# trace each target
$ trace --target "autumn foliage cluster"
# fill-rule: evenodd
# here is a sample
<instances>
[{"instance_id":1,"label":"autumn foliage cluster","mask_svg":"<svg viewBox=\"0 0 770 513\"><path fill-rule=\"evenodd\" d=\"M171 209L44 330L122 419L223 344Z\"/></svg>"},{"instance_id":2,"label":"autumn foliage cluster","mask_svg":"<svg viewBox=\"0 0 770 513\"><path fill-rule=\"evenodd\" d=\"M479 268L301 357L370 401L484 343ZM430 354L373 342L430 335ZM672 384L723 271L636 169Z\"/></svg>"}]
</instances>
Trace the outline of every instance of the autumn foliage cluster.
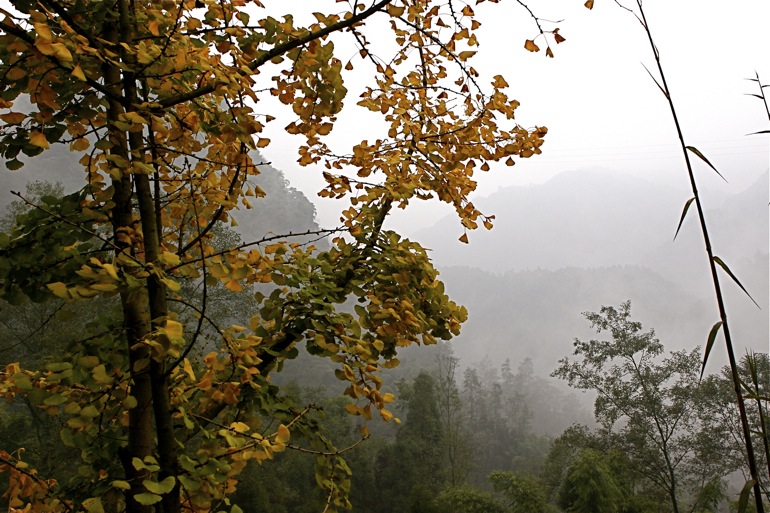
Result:
<instances>
[{"instance_id":1,"label":"autumn foliage cluster","mask_svg":"<svg viewBox=\"0 0 770 513\"><path fill-rule=\"evenodd\" d=\"M491 227L491 221L467 199L475 187L474 174L495 162L539 154L545 128L524 129L513 120L518 103L507 96L504 77L482 80L472 64L480 24L467 4L426 0L383 0L370 4L337 4L308 16L277 15L260 1L14 0L0 21L0 152L8 169L18 170L56 144L80 155L83 188L63 198L46 197L33 204L9 234L0 234L0 298L11 303L56 301L93 304L87 330L60 355L35 369L11 362L0 373L0 392L9 402L18 397L62 422L61 441L78 452L78 482L65 484L27 465L22 448L9 448L0 454L0 469L11 479L7 497L12 511L124 511L134 513L227 510L240 473L251 459L262 463L302 442L318 457L317 479L332 509L348 505L349 471L340 451L319 433L308 409L289 404L269 378L304 346L311 354L334 361L353 415L389 419L392 394L383 392L379 368L397 365L398 348L453 337L466 317L465 310L449 300L423 248L382 227L390 209L432 197L453 206L464 228ZM298 163L322 174L326 184L320 195L340 199L340 225L308 234L274 234L223 248L220 227L234 222L233 211L249 208L265 194L252 180L260 172L254 149L270 152L267 123L279 124L300 139ZM384 122L384 132L337 150L325 141L345 112L362 106ZM207 312L207 297L215 289L256 295L257 308L234 325L222 325ZM345 76L367 81L359 98L348 97ZM392 54L381 55L370 40L390 39ZM195 287L197 300L185 296L185 288ZM354 44L355 54L337 50ZM314 247L308 238L327 241Z\"/></svg>"}]
</instances>

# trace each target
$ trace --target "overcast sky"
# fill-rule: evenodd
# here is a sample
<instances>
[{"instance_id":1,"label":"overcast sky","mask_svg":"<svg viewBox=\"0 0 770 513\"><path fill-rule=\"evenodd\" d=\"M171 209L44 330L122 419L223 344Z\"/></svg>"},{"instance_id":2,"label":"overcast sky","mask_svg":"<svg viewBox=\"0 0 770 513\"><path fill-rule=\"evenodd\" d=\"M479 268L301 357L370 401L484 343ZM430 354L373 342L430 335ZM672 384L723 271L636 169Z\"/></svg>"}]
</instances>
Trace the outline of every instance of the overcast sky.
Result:
<instances>
[{"instance_id":1,"label":"overcast sky","mask_svg":"<svg viewBox=\"0 0 770 513\"><path fill-rule=\"evenodd\" d=\"M546 58L543 52L531 53L523 48L524 40L538 34L527 14L516 2L484 3L474 8L481 23L479 57L474 66L488 78L501 72L509 82L511 96L521 101L516 120L524 126L545 125L550 129L541 156L519 161L512 169L501 164L479 178L478 195L485 196L504 186L544 182L557 173L599 167L620 173L631 173L686 189L688 182L667 102L641 64L656 72L648 41L637 20L611 0L596 0L594 10L585 9L582 0L539 0L528 3L539 17L562 21L556 24L567 41L554 47L555 59ZM730 181L727 185L703 166L698 166L703 188L735 193L750 185L757 176L769 168L770 148L768 135L745 136L770 125L761 102L745 93L757 93L756 84L746 80L757 72L766 83L770 83L770 63L767 38L770 4L765 0L735 0L728 2L713 0L646 1L645 10L660 53L687 142L699 148ZM313 170L298 168L294 148L298 141L280 135L278 123L274 123L273 144L266 150L267 157L285 173L294 186L306 193L318 206L321 224L334 224L340 204L323 202L315 195L320 185ZM406 233L431 223L449 210L440 208L410 207L405 214L396 215L390 224ZM358 141L361 127L354 121L335 127L334 140L340 146ZM355 90L355 75L347 79L348 88Z\"/></svg>"}]
</instances>

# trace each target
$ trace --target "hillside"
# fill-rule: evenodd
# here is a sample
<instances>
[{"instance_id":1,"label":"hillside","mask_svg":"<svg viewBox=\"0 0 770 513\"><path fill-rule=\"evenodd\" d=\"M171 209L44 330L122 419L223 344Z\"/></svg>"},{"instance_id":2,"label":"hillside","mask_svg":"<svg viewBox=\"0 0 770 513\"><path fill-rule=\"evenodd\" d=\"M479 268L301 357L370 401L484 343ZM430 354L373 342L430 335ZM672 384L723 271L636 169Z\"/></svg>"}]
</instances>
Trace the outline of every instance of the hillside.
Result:
<instances>
[{"instance_id":1,"label":"hillside","mask_svg":"<svg viewBox=\"0 0 770 513\"><path fill-rule=\"evenodd\" d=\"M452 217L443 218L432 228L416 232L414 238L431 250L452 298L469 308L470 317L455 348L459 357L473 361L485 357L519 359L531 355L538 370L547 373L559 358L570 352L573 337L590 335L580 313L632 299L634 317L653 329L671 350L704 344L709 330L718 318L709 273L694 209L690 211L677 241L672 240L685 198L680 192L636 178L599 171L564 173L541 185L507 188L476 202L486 212L495 213L497 221L492 232L472 232L468 246L455 241L460 230ZM768 173L740 194L726 197L716 208L706 210L715 248L763 308L758 310L726 275L722 275L735 340L741 353L745 347L766 351L768 336L767 314L768 296ZM725 360L722 348L714 350L713 368Z\"/></svg>"}]
</instances>

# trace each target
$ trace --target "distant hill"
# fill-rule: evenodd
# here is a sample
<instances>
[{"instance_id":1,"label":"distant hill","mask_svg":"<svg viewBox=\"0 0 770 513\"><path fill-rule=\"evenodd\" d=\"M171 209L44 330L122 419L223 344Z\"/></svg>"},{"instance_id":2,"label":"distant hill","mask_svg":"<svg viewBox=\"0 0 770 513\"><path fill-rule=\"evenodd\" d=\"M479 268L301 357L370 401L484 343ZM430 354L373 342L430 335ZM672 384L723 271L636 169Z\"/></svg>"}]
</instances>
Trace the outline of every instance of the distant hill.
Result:
<instances>
[{"instance_id":1,"label":"distant hill","mask_svg":"<svg viewBox=\"0 0 770 513\"><path fill-rule=\"evenodd\" d=\"M718 318L707 260L693 206L676 242L672 240L687 194L637 178L603 171L564 173L541 185L510 187L475 202L482 210L496 215L496 227L490 232L472 232L468 246L456 241L461 232L455 219L448 217L411 237L430 249L452 298L468 307L471 316L454 348L462 360L475 361L484 357L520 359L530 355L541 372L551 371L557 359L569 354L574 336L591 336L580 313L632 299L634 317L655 330L669 350L703 346L709 330ZM737 350L742 353L744 347L766 351L768 336L768 173L740 194L726 197L716 208L708 208L706 213L716 254L722 256L763 309L756 308L725 274L721 275ZM724 349L714 348L713 370L724 360Z\"/></svg>"},{"instance_id":2,"label":"distant hill","mask_svg":"<svg viewBox=\"0 0 770 513\"><path fill-rule=\"evenodd\" d=\"M433 259L439 266L456 265L476 267L497 272L532 269L557 269L565 267L589 268L631 264L650 265L649 256L662 247L669 247L684 205L689 196L677 190L624 174L590 170L562 173L544 184L508 187L475 202L482 211L496 215L494 230L490 231L479 229L469 234L470 244L466 245L456 241L463 231L454 216L447 216L431 227L418 231L411 237L432 250ZM768 250L768 174L764 173L758 182L742 193L727 199L723 206L715 211L711 205L706 205L715 235L725 238L725 244L740 249L745 254ZM677 245L689 248L691 240L699 242L695 211L693 206Z\"/></svg>"},{"instance_id":3,"label":"distant hill","mask_svg":"<svg viewBox=\"0 0 770 513\"><path fill-rule=\"evenodd\" d=\"M572 353L572 343L575 337L588 338L595 336L581 312L597 311L604 305L618 306L624 300L631 299L633 317L647 328L655 328L657 335L670 350L703 345L709 328L711 305L708 298L698 300L675 284L664 279L649 269L637 266L615 266L605 268L583 269L572 267L554 271L546 270L523 271L495 274L479 269L460 267L443 267L440 278L446 283L448 295L469 309L469 318L454 346L455 353L464 361L473 362L488 357L498 362L510 357L514 362L530 356L538 373L546 374L555 368L558 360Z\"/></svg>"},{"instance_id":4,"label":"distant hill","mask_svg":"<svg viewBox=\"0 0 770 513\"><path fill-rule=\"evenodd\" d=\"M259 166L260 174L249 179L251 184L261 187L266 193L265 197L252 200L253 209L243 209L234 214L239 224L236 230L245 241L255 240L270 234L280 235L318 229L315 217L315 208L311 201L301 192L290 186L281 171L268 164ZM24 192L27 183L33 181L61 182L66 193L74 192L84 185L84 169L78 162L81 154L70 152L64 145L54 144L42 154L32 159L26 159L26 165L18 171L10 171L0 162L0 216L5 210L7 205L17 199L9 191ZM268 162L259 152L252 152L254 163Z\"/></svg>"}]
</instances>

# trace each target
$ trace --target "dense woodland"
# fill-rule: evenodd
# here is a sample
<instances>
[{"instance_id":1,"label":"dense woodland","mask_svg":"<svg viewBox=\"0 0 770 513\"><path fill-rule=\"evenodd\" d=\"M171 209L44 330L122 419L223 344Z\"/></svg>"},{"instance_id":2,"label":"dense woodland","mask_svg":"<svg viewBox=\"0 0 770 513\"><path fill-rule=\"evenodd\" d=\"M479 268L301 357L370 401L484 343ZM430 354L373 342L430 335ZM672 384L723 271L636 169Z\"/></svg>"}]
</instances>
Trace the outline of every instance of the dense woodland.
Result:
<instances>
[{"instance_id":1,"label":"dense woodland","mask_svg":"<svg viewBox=\"0 0 770 513\"><path fill-rule=\"evenodd\" d=\"M310 16L276 16L258 1L15 0L0 10L0 147L4 180L18 189L0 217L0 480L2 507L13 513L363 512L380 513L701 513L762 511L770 490L767 415L770 375L768 354L749 352L731 367L704 366L721 329L728 348L732 347L724 311L706 340L659 336L642 313L667 309L655 303L659 296L702 309L655 270L630 262L608 269L602 259L594 269L490 270L435 266L426 245L387 228L391 210L427 199L448 204L466 245L477 228L491 229L496 217L472 201L475 173L540 155L547 128L519 126L504 75L484 77L473 66L481 23L470 5L454 0L382 0L366 5L336 3ZM266 125L275 121L299 140L298 164L318 172L323 183L319 196L339 201L339 226L318 226L313 204L270 165ZM557 25L518 2L537 37L522 37L525 51L551 56L564 39ZM327 138L353 106L370 115L372 136L354 133L342 152ZM753 279L767 274L767 251L746 258ZM593 277L606 277L614 288L602 289L575 286ZM546 328L569 326L567 316L581 319L573 334ZM484 330L468 321L469 313L486 312ZM708 255L712 271L716 262L743 289L726 263ZM367 81L351 95L349 77Z\"/></svg>"}]
</instances>

